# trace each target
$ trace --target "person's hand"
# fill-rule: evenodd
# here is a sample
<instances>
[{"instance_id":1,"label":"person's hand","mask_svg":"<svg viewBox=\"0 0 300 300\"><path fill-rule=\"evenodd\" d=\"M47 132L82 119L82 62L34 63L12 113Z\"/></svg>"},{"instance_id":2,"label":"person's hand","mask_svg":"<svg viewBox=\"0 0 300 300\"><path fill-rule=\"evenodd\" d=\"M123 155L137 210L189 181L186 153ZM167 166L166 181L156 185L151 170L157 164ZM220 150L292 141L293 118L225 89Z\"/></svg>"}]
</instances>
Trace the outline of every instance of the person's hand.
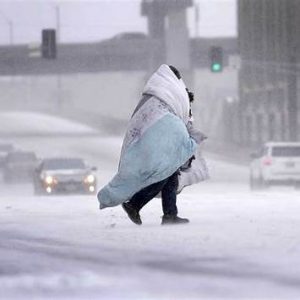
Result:
<instances>
[{"instance_id":1,"label":"person's hand","mask_svg":"<svg viewBox=\"0 0 300 300\"><path fill-rule=\"evenodd\" d=\"M187 126L187 129L190 136L191 137L195 140L197 144L200 144L203 140L207 139L207 136L200 131L195 128L194 127L192 123L190 121Z\"/></svg>"}]
</instances>

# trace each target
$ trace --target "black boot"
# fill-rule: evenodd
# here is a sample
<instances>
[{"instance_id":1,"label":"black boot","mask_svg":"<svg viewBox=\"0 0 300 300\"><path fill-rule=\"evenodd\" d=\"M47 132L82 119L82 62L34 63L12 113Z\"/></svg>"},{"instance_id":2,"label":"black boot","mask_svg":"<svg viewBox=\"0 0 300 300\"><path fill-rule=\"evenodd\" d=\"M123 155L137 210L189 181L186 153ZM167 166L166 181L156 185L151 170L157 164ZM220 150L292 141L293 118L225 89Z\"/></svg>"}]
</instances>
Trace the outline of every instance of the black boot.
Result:
<instances>
[{"instance_id":1,"label":"black boot","mask_svg":"<svg viewBox=\"0 0 300 300\"><path fill-rule=\"evenodd\" d=\"M130 203L126 202L122 204L122 206L125 211L132 222L138 225L141 225L142 223L139 213Z\"/></svg>"},{"instance_id":2,"label":"black boot","mask_svg":"<svg viewBox=\"0 0 300 300\"><path fill-rule=\"evenodd\" d=\"M161 225L165 225L182 224L189 223L189 219L185 218L181 218L176 215L163 215L162 220L162 221Z\"/></svg>"}]
</instances>

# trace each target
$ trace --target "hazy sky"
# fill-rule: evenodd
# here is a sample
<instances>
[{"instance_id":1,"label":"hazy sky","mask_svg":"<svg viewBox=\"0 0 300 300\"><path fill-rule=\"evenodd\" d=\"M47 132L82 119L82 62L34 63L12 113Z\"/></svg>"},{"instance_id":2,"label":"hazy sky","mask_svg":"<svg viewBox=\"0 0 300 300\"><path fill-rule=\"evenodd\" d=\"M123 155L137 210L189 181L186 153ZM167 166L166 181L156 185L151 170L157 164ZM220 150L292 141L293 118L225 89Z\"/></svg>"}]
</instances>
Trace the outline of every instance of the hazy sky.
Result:
<instances>
[{"instance_id":1,"label":"hazy sky","mask_svg":"<svg viewBox=\"0 0 300 300\"><path fill-rule=\"evenodd\" d=\"M17 0L0 0L0 44L9 44L11 35L15 44L34 43L40 42L41 28L55 28L57 19L56 16L57 7L59 8L60 22L60 38L62 42L75 42L98 41L112 36L120 32L129 31L140 31L147 32L147 25L146 18L140 16L140 6L141 0L63 0ZM236 36L236 0L193 0L199 7L199 20L197 28L199 36ZM195 12L195 8L189 8L188 13L190 35L194 36L196 32ZM11 27L12 33L9 32Z\"/></svg>"}]
</instances>

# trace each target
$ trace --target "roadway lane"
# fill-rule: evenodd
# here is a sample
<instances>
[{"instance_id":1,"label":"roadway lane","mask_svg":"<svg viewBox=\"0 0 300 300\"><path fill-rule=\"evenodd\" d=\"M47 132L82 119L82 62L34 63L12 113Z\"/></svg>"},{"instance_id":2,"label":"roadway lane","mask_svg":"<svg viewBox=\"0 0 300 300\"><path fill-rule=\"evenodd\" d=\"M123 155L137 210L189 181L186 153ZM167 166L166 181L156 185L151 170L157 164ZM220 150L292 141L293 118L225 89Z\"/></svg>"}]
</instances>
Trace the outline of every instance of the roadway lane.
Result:
<instances>
[{"instance_id":1,"label":"roadway lane","mask_svg":"<svg viewBox=\"0 0 300 300\"><path fill-rule=\"evenodd\" d=\"M300 295L299 214L300 202L299 192L287 188L251 193L247 184L248 172L247 167L222 161L207 153L208 161L211 170L212 180L186 189L179 197L178 204L181 215L191 219L191 223L185 226L160 227L161 205L157 198L142 211L143 226L136 226L130 222L120 207L99 211L95 196L33 196L30 185L9 186L1 184L0 195L0 298L7 299L97 299L239 299L243 298L260 299L272 297L278 299L298 299ZM38 137L25 138L19 137L14 141L24 148L35 150L41 157L51 155L81 155L97 166L100 186L109 180L117 166L121 142L120 138L94 136L72 137Z\"/></svg>"}]
</instances>

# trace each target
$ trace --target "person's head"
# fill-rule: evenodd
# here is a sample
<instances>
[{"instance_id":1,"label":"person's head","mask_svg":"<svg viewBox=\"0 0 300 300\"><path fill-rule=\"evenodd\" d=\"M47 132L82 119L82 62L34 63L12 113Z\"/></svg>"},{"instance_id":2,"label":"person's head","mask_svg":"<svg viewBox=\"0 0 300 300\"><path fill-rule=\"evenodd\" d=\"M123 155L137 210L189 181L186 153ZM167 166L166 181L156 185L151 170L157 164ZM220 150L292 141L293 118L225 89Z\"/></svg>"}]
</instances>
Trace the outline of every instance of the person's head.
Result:
<instances>
[{"instance_id":1,"label":"person's head","mask_svg":"<svg viewBox=\"0 0 300 300\"><path fill-rule=\"evenodd\" d=\"M176 69L173 65L169 65L169 67L180 81L181 77L182 78L180 73L177 68ZM194 93L188 90L188 88L186 88L187 93L189 98L190 103L192 103L194 100Z\"/></svg>"},{"instance_id":2,"label":"person's head","mask_svg":"<svg viewBox=\"0 0 300 300\"><path fill-rule=\"evenodd\" d=\"M177 116L183 120L186 125L189 121L189 117L190 103L188 93L187 93L185 84L182 78L180 73L176 67L165 64L162 64L153 74L149 79L146 84L143 90L143 94L153 95L154 96L168 104L175 114Z\"/></svg>"}]
</instances>

